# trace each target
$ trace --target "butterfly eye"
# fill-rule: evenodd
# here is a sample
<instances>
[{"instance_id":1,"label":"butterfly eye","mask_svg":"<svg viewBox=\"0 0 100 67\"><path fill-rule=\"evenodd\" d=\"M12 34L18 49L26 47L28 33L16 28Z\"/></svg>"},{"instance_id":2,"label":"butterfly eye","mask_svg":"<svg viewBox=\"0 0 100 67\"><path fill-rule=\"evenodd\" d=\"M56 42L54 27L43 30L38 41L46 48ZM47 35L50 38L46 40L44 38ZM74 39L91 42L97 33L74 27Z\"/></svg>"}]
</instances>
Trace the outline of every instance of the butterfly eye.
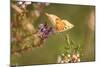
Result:
<instances>
[{"instance_id":1,"label":"butterfly eye","mask_svg":"<svg viewBox=\"0 0 100 67\"><path fill-rule=\"evenodd\" d=\"M57 17L55 20L58 21L62 20L61 19Z\"/></svg>"},{"instance_id":2,"label":"butterfly eye","mask_svg":"<svg viewBox=\"0 0 100 67\"><path fill-rule=\"evenodd\" d=\"M56 18L56 20L59 20L59 18Z\"/></svg>"},{"instance_id":3,"label":"butterfly eye","mask_svg":"<svg viewBox=\"0 0 100 67\"><path fill-rule=\"evenodd\" d=\"M65 29L67 29L66 25L64 28Z\"/></svg>"}]
</instances>

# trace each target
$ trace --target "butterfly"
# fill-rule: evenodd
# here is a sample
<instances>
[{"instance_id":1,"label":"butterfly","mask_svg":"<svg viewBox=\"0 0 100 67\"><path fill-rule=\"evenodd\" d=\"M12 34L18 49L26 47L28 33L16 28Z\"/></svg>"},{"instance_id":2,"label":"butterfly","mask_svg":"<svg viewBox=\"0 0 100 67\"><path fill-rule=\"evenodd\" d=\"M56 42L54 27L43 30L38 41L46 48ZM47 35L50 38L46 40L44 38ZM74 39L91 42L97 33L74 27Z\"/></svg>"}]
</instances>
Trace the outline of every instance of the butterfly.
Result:
<instances>
[{"instance_id":1,"label":"butterfly","mask_svg":"<svg viewBox=\"0 0 100 67\"><path fill-rule=\"evenodd\" d=\"M63 32L68 30L74 27L75 26L68 21L69 20L62 19L59 17L53 14L51 14L45 13L45 14L53 25L56 31L59 32Z\"/></svg>"}]
</instances>

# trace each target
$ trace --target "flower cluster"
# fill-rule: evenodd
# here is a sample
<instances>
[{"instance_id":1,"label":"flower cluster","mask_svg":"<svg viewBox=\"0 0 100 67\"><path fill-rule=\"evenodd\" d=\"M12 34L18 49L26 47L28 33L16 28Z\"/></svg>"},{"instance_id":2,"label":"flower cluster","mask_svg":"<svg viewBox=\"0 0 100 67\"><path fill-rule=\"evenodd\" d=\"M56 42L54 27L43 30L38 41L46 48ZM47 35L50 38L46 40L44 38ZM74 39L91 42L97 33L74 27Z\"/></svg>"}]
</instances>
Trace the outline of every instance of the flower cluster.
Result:
<instances>
[{"instance_id":1,"label":"flower cluster","mask_svg":"<svg viewBox=\"0 0 100 67\"><path fill-rule=\"evenodd\" d=\"M57 57L57 63L75 63L80 62L80 45L77 45L74 41L70 39L68 33L65 37L66 45L68 45L64 47L64 52L60 55Z\"/></svg>"},{"instance_id":2,"label":"flower cluster","mask_svg":"<svg viewBox=\"0 0 100 67\"><path fill-rule=\"evenodd\" d=\"M69 54L65 55L66 54L60 54L62 55L58 56L57 61L57 63L75 63L80 62L80 54L78 53L76 54L71 54L73 55Z\"/></svg>"}]
</instances>

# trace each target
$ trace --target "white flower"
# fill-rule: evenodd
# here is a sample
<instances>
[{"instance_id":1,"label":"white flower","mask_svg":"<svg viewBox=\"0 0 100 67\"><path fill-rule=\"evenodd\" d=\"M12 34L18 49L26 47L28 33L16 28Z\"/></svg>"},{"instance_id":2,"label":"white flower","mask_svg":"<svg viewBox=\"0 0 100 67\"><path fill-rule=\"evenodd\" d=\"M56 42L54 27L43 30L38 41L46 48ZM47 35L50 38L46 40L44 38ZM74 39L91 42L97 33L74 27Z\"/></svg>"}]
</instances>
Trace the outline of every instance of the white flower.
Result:
<instances>
[{"instance_id":1,"label":"white flower","mask_svg":"<svg viewBox=\"0 0 100 67\"><path fill-rule=\"evenodd\" d=\"M27 5L29 5L33 2L30 1L26 1L25 4Z\"/></svg>"},{"instance_id":2,"label":"white flower","mask_svg":"<svg viewBox=\"0 0 100 67\"><path fill-rule=\"evenodd\" d=\"M77 59L78 57L76 55L72 55L72 58Z\"/></svg>"},{"instance_id":3,"label":"white flower","mask_svg":"<svg viewBox=\"0 0 100 67\"><path fill-rule=\"evenodd\" d=\"M71 55L69 54L66 56L71 57Z\"/></svg>"},{"instance_id":4,"label":"white flower","mask_svg":"<svg viewBox=\"0 0 100 67\"><path fill-rule=\"evenodd\" d=\"M77 61L80 62L80 58L78 58Z\"/></svg>"},{"instance_id":5,"label":"white flower","mask_svg":"<svg viewBox=\"0 0 100 67\"><path fill-rule=\"evenodd\" d=\"M63 59L60 63L64 63Z\"/></svg>"},{"instance_id":6,"label":"white flower","mask_svg":"<svg viewBox=\"0 0 100 67\"><path fill-rule=\"evenodd\" d=\"M23 3L24 2L20 1L19 0L18 5L22 5Z\"/></svg>"}]
</instances>

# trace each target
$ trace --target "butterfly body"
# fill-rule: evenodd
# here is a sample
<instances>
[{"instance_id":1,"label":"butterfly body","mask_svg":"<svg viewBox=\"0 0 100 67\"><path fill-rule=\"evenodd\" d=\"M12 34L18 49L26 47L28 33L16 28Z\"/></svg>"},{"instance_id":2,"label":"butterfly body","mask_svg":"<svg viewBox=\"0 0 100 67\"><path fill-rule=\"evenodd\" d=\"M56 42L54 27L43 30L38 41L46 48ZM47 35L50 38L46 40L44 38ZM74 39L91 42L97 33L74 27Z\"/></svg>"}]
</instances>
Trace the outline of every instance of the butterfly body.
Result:
<instances>
[{"instance_id":1,"label":"butterfly body","mask_svg":"<svg viewBox=\"0 0 100 67\"><path fill-rule=\"evenodd\" d=\"M65 23L64 23L60 21L55 23L57 24L55 25L56 29L56 30L60 31L64 29L65 25Z\"/></svg>"}]
</instances>

